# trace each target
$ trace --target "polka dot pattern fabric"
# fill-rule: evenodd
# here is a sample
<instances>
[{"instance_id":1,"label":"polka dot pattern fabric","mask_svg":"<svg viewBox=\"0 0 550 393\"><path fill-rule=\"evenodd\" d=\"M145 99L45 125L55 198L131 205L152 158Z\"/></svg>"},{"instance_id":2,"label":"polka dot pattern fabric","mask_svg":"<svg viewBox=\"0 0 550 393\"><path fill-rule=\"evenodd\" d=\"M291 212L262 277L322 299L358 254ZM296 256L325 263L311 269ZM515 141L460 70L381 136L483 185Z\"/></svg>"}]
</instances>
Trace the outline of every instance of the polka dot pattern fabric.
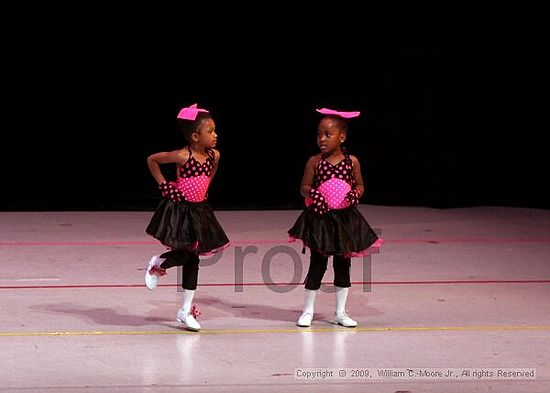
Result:
<instances>
[{"instance_id":1,"label":"polka dot pattern fabric","mask_svg":"<svg viewBox=\"0 0 550 393\"><path fill-rule=\"evenodd\" d=\"M350 203L346 196L354 184L352 169L353 164L348 154L344 159L334 165L323 159L319 160L316 170L316 174L314 180L314 186L324 197L330 209L343 209L349 207Z\"/></svg>"},{"instance_id":2,"label":"polka dot pattern fabric","mask_svg":"<svg viewBox=\"0 0 550 393\"><path fill-rule=\"evenodd\" d=\"M187 178L178 178L177 184L179 190L181 190L183 194L186 201L193 202L200 202L206 199L209 185L210 181L210 177L203 175Z\"/></svg>"},{"instance_id":3,"label":"polka dot pattern fabric","mask_svg":"<svg viewBox=\"0 0 550 393\"><path fill-rule=\"evenodd\" d=\"M343 180L333 178L323 183L318 187L318 191L324 196L328 206L331 209L342 209L347 208L350 204L348 199L346 199L346 196L351 189L351 186Z\"/></svg>"},{"instance_id":4,"label":"polka dot pattern fabric","mask_svg":"<svg viewBox=\"0 0 550 393\"><path fill-rule=\"evenodd\" d=\"M207 197L207 193L210 182L212 172L215 164L213 152L209 152L207 159L202 163L195 159L190 152L190 156L186 163L179 168L178 172L177 187L183 194L186 201L193 202L203 202Z\"/></svg>"}]
</instances>

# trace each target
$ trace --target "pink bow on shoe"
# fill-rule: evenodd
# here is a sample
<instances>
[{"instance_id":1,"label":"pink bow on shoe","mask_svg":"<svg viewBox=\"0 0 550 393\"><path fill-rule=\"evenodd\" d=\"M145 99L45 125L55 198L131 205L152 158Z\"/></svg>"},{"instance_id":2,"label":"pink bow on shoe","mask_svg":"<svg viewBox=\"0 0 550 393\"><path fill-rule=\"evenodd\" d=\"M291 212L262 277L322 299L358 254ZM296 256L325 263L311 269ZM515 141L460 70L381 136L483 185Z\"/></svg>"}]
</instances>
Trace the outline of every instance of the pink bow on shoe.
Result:
<instances>
[{"instance_id":1,"label":"pink bow on shoe","mask_svg":"<svg viewBox=\"0 0 550 393\"><path fill-rule=\"evenodd\" d=\"M195 304L193 304L191 308L190 313L192 315L196 318L202 314L197 305Z\"/></svg>"},{"instance_id":2,"label":"pink bow on shoe","mask_svg":"<svg viewBox=\"0 0 550 393\"><path fill-rule=\"evenodd\" d=\"M149 270L149 274L155 274L159 276L163 276L166 275L166 270L157 265L153 265Z\"/></svg>"}]
</instances>

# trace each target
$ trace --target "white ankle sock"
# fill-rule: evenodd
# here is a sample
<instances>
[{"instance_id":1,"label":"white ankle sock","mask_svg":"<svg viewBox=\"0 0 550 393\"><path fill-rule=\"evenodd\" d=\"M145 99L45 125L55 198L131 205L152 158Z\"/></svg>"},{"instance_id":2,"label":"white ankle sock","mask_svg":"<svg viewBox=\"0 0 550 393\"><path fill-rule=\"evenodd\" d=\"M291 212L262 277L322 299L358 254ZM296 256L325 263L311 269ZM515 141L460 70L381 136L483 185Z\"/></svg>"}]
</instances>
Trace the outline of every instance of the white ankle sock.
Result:
<instances>
[{"instance_id":1,"label":"white ankle sock","mask_svg":"<svg viewBox=\"0 0 550 393\"><path fill-rule=\"evenodd\" d=\"M314 311L314 307L317 293L317 290L313 290L305 289L304 300L304 304L303 313L309 313L313 315Z\"/></svg>"},{"instance_id":2,"label":"white ankle sock","mask_svg":"<svg viewBox=\"0 0 550 393\"><path fill-rule=\"evenodd\" d=\"M186 314L190 313L191 307L195 292L195 290L190 290L184 289L183 298L182 311Z\"/></svg>"},{"instance_id":3,"label":"white ankle sock","mask_svg":"<svg viewBox=\"0 0 550 393\"><path fill-rule=\"evenodd\" d=\"M335 286L336 306L336 314L339 315L345 313L345 310L346 304L349 288L347 288L339 287Z\"/></svg>"}]
</instances>

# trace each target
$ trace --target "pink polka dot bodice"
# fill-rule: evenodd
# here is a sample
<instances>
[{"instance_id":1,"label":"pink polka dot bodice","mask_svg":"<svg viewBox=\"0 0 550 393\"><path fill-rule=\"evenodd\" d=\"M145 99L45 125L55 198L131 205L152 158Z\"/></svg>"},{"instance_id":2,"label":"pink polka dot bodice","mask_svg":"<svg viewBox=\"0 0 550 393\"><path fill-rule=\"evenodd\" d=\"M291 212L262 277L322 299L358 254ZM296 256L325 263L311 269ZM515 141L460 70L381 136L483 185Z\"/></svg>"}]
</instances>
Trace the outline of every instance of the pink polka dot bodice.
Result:
<instances>
[{"instance_id":1,"label":"pink polka dot bodice","mask_svg":"<svg viewBox=\"0 0 550 393\"><path fill-rule=\"evenodd\" d=\"M348 193L352 188L354 184L354 179L352 173L352 162L350 157L346 154L345 158L335 165L330 163L324 159L320 159L317 165L313 185L324 197L330 209L342 209L346 208L350 205L346 197ZM312 202L306 199L306 206Z\"/></svg>"},{"instance_id":2,"label":"pink polka dot bodice","mask_svg":"<svg viewBox=\"0 0 550 393\"><path fill-rule=\"evenodd\" d=\"M186 201L193 202L203 202L207 197L207 193L209 186L213 169L215 165L215 161L213 152L209 151L209 154L205 162L201 163L194 158L190 150L189 151L189 158L186 163L178 168L177 187L183 194Z\"/></svg>"},{"instance_id":3,"label":"pink polka dot bodice","mask_svg":"<svg viewBox=\"0 0 550 393\"><path fill-rule=\"evenodd\" d=\"M345 198L347 194L351 189L351 185L340 179L333 178L323 183L317 188L325 198L329 208L332 209L343 209L349 207L349 201Z\"/></svg>"}]
</instances>

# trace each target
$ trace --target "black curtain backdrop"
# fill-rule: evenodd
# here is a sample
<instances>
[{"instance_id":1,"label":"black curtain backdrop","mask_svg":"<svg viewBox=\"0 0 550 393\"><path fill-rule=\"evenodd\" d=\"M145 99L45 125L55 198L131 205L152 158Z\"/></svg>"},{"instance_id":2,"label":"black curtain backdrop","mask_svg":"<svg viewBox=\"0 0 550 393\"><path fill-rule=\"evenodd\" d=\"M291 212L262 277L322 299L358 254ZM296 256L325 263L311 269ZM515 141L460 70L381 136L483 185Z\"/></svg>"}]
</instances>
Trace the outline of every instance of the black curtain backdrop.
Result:
<instances>
[{"instance_id":1,"label":"black curtain backdrop","mask_svg":"<svg viewBox=\"0 0 550 393\"><path fill-rule=\"evenodd\" d=\"M274 209L301 208L299 185L307 157L317 152L315 136L320 107L362 111L361 116L351 122L347 148L360 159L366 184L364 203L384 205L411 205L443 208L482 205L495 205L550 208L550 193L546 190L548 162L547 144L550 64L547 55L548 29L541 10L457 10L449 9L379 10L341 5L298 11L278 4L256 9L183 7L163 10L133 9L120 12L101 10L64 10L69 16L62 21L45 23L38 10L24 16L26 36L15 33L4 49L2 170L4 183L0 197L0 210L146 210L155 208L160 196L146 166L146 157L154 152L179 148L185 144L175 119L180 108L195 103L211 111L217 123L222 159L210 191L210 203L217 209ZM168 177L175 169L165 167Z\"/></svg>"}]
</instances>

